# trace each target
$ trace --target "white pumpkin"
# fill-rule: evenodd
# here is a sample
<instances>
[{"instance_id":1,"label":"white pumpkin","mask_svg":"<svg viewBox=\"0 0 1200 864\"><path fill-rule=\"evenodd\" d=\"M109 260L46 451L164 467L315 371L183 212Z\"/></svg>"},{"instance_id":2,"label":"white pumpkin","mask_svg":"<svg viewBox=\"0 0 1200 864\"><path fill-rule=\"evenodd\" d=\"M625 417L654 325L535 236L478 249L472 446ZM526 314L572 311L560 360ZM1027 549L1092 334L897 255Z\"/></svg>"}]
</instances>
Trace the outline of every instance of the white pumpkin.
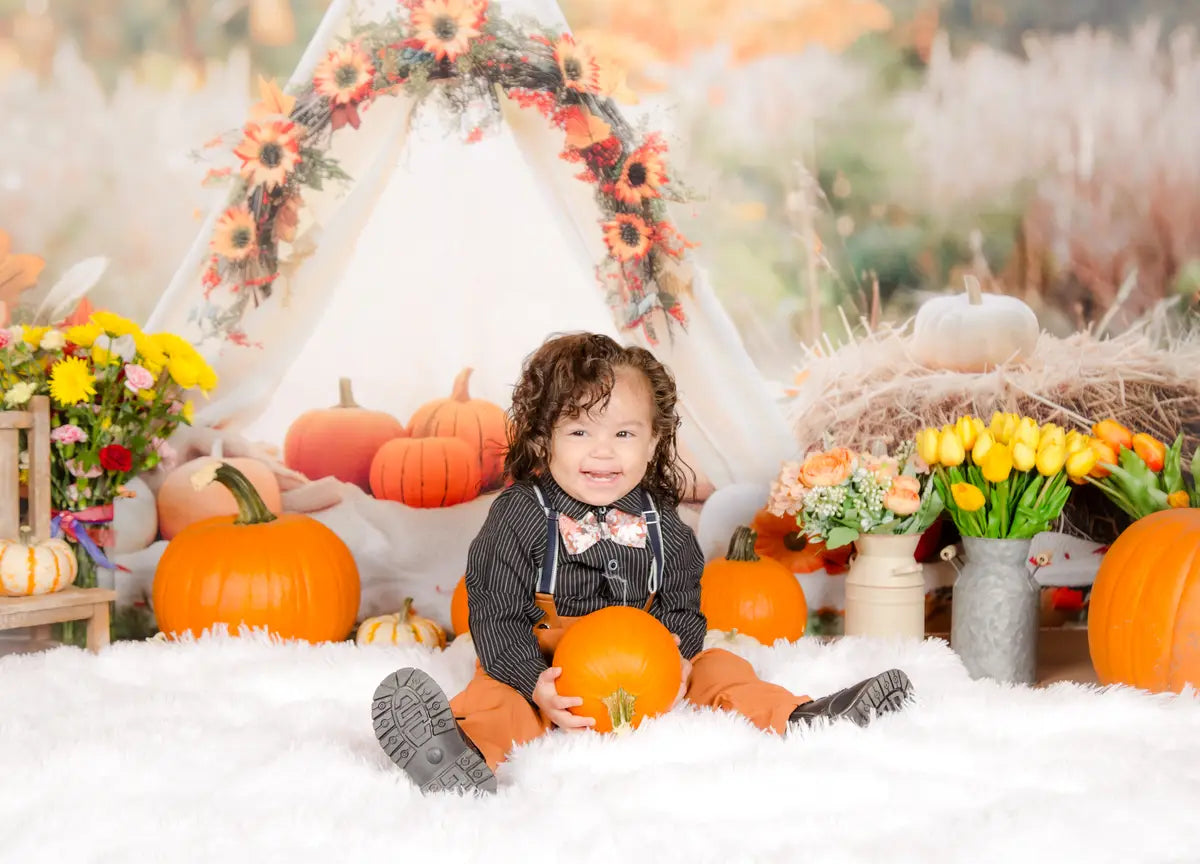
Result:
<instances>
[{"instance_id":1,"label":"white pumpkin","mask_svg":"<svg viewBox=\"0 0 1200 864\"><path fill-rule=\"evenodd\" d=\"M927 300L917 311L911 348L915 359L926 367L963 372L983 372L1005 363L1026 359L1034 353L1040 330L1037 317L1031 308L1018 298L997 294L982 294L978 280L973 276L966 276L966 293Z\"/></svg>"},{"instance_id":2,"label":"white pumpkin","mask_svg":"<svg viewBox=\"0 0 1200 864\"><path fill-rule=\"evenodd\" d=\"M118 497L114 503L114 515L113 524L114 541L110 552L119 555L144 550L157 538L158 526L157 508L154 494L147 484L140 478L135 477L127 481L124 485L127 490L133 493L133 497Z\"/></svg>"},{"instance_id":3,"label":"white pumpkin","mask_svg":"<svg viewBox=\"0 0 1200 864\"><path fill-rule=\"evenodd\" d=\"M46 594L62 590L73 583L77 575L77 563L71 546L62 538L53 538L34 544L11 540L0 540L0 596L26 596Z\"/></svg>"},{"instance_id":4,"label":"white pumpkin","mask_svg":"<svg viewBox=\"0 0 1200 864\"><path fill-rule=\"evenodd\" d=\"M380 644L395 645L420 644L443 649L446 644L446 634L444 629L434 621L417 615L412 608L412 598L405 600L404 609L399 612L365 619L359 627L356 634L357 645Z\"/></svg>"}]
</instances>

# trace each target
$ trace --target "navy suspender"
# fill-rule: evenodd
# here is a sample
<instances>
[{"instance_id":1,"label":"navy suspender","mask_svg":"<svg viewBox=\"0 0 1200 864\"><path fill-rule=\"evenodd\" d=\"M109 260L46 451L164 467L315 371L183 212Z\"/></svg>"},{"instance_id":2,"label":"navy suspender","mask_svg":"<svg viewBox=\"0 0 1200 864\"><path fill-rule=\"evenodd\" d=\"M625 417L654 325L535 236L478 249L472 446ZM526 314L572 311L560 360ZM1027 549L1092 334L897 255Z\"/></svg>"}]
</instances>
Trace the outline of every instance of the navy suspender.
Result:
<instances>
[{"instance_id":1,"label":"navy suspender","mask_svg":"<svg viewBox=\"0 0 1200 864\"><path fill-rule=\"evenodd\" d=\"M558 522L559 514L548 503L539 486L534 483L533 488L546 517L545 527L546 535L542 569L537 585L537 593L552 596L555 589L560 541ZM651 496L642 489L642 515L645 520L653 560L651 566L648 588L651 598L660 589L662 579L664 555L659 513Z\"/></svg>"}]
</instances>

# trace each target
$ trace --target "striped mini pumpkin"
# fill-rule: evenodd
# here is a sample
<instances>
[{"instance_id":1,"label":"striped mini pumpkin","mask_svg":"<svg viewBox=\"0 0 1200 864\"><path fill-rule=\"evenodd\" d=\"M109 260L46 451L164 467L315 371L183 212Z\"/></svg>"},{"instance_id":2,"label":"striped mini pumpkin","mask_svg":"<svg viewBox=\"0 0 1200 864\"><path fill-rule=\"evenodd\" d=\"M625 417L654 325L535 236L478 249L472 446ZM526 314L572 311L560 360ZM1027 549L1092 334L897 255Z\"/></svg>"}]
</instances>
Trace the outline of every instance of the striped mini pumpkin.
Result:
<instances>
[{"instance_id":1,"label":"striped mini pumpkin","mask_svg":"<svg viewBox=\"0 0 1200 864\"><path fill-rule=\"evenodd\" d=\"M377 644L396 645L419 644L443 649L446 644L446 634L443 628L433 620L418 616L412 608L412 599L406 599L404 607L401 612L365 619L358 628L355 642L360 645Z\"/></svg>"},{"instance_id":2,"label":"striped mini pumpkin","mask_svg":"<svg viewBox=\"0 0 1200 864\"><path fill-rule=\"evenodd\" d=\"M64 539L54 538L34 544L23 543L15 540L0 540L0 596L25 596L45 594L62 590L73 583L77 575L77 563L71 546Z\"/></svg>"}]
</instances>

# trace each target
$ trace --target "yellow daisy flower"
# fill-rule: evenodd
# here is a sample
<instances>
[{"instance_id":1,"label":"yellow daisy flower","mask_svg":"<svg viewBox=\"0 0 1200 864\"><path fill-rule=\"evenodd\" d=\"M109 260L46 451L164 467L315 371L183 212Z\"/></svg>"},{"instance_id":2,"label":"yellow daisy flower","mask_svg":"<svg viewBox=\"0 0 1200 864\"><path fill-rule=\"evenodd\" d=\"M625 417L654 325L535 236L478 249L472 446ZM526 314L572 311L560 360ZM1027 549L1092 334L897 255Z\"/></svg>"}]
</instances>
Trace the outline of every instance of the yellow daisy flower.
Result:
<instances>
[{"instance_id":1,"label":"yellow daisy flower","mask_svg":"<svg viewBox=\"0 0 1200 864\"><path fill-rule=\"evenodd\" d=\"M135 346L145 368L157 377L166 363L166 355L159 342L153 337L141 332L134 334Z\"/></svg>"},{"instance_id":2,"label":"yellow daisy flower","mask_svg":"<svg viewBox=\"0 0 1200 864\"><path fill-rule=\"evenodd\" d=\"M166 368L172 379L183 389L191 389L199 384L200 369L193 359L185 356L176 355L170 357Z\"/></svg>"},{"instance_id":3,"label":"yellow daisy flower","mask_svg":"<svg viewBox=\"0 0 1200 864\"><path fill-rule=\"evenodd\" d=\"M70 342L85 348L90 348L93 344L96 338L104 332L99 325L92 323L72 326L66 330L66 339Z\"/></svg>"},{"instance_id":4,"label":"yellow daisy flower","mask_svg":"<svg viewBox=\"0 0 1200 864\"><path fill-rule=\"evenodd\" d=\"M111 335L117 337L129 334L135 334L140 332L140 327L133 321L111 312L102 310L94 313L90 316L90 322L94 324Z\"/></svg>"},{"instance_id":5,"label":"yellow daisy flower","mask_svg":"<svg viewBox=\"0 0 1200 864\"><path fill-rule=\"evenodd\" d=\"M89 399L95 395L94 379L86 361L76 357L69 357L58 361L52 367L50 373L50 390L52 398L61 405L72 405Z\"/></svg>"},{"instance_id":6,"label":"yellow daisy flower","mask_svg":"<svg viewBox=\"0 0 1200 864\"><path fill-rule=\"evenodd\" d=\"M23 326L22 331L23 341L31 347L36 349L40 345L43 337L50 328L46 326L32 327L34 326Z\"/></svg>"},{"instance_id":7,"label":"yellow daisy flower","mask_svg":"<svg viewBox=\"0 0 1200 864\"><path fill-rule=\"evenodd\" d=\"M183 404L180 415L188 425L192 425L194 414L194 406L192 400L188 400Z\"/></svg>"}]
</instances>

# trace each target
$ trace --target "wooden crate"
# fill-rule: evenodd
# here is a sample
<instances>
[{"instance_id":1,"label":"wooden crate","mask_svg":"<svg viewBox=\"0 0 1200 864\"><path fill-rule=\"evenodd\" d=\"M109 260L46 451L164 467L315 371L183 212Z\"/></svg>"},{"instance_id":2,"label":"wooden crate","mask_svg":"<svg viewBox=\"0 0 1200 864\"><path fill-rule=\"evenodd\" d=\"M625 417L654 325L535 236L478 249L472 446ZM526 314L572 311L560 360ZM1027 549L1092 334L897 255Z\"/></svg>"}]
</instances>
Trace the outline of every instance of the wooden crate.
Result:
<instances>
[{"instance_id":1,"label":"wooden crate","mask_svg":"<svg viewBox=\"0 0 1200 864\"><path fill-rule=\"evenodd\" d=\"M51 518L50 454L50 418L48 397L37 396L30 400L29 410L0 412L0 538L19 538L21 529L21 498L19 486L20 431L26 430L29 467L27 514L32 543L49 539ZM116 592L110 589L95 588L83 589L72 586L55 593L22 597L0 597L0 631L24 627L47 628L50 624L78 620L87 620L87 648L97 652L109 643L110 603L116 599Z\"/></svg>"}]
</instances>

